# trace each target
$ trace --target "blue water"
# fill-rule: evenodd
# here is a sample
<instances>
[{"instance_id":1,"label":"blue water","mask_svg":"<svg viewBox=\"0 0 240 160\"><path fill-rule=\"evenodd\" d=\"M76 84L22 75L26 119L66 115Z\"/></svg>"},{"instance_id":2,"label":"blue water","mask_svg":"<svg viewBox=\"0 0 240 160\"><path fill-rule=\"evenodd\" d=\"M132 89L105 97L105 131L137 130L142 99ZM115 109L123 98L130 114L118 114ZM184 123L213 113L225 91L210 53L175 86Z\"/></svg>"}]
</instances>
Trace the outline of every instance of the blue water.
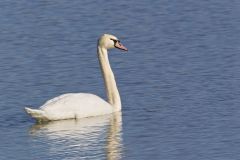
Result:
<instances>
[{"instance_id":1,"label":"blue water","mask_svg":"<svg viewBox=\"0 0 240 160\"><path fill-rule=\"evenodd\" d=\"M165 0L111 1L77 1L57 0L47 1L43 0L37 1L0 1L0 8L0 143L0 160L13 159L19 160L46 159L106 159L143 160L147 159L182 160L233 160L240 159L240 57L240 2L236 0L169 1ZM116 35L129 50L127 54L113 49L110 54L110 60L118 83L123 105L122 115L114 115L78 120L61 121L38 125L22 110L26 106L37 108L47 100L64 93L75 92L90 92L105 98L104 86L96 55L96 40L102 33L110 33Z\"/></svg>"}]
</instances>

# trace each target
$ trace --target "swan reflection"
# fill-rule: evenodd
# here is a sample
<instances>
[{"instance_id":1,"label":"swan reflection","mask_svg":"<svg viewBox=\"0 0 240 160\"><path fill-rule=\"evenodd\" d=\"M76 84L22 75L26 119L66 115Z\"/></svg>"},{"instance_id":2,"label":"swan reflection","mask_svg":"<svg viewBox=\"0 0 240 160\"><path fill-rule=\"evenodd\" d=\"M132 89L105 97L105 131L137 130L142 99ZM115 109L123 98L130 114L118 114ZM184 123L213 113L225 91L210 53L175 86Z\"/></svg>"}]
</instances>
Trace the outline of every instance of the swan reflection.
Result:
<instances>
[{"instance_id":1,"label":"swan reflection","mask_svg":"<svg viewBox=\"0 0 240 160\"><path fill-rule=\"evenodd\" d=\"M121 112L118 113L102 116L73 120L55 121L44 124L36 124L31 127L30 132L33 136L42 142L44 142L49 151L49 154L56 156L65 156L69 159L89 158L90 159L101 159L106 158L112 160L121 159L122 147L122 140L121 136L122 128L122 121Z\"/></svg>"}]
</instances>

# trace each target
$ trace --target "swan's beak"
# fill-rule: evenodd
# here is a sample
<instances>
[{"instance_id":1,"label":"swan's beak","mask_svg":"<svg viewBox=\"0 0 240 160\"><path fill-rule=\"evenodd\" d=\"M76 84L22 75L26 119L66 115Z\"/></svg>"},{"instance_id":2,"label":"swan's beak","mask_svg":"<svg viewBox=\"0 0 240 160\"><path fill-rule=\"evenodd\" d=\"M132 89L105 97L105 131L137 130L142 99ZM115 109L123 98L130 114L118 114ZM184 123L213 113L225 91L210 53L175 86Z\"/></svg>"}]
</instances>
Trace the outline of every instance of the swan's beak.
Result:
<instances>
[{"instance_id":1,"label":"swan's beak","mask_svg":"<svg viewBox=\"0 0 240 160\"><path fill-rule=\"evenodd\" d=\"M128 49L119 42L118 41L115 45L116 48L126 51L128 51Z\"/></svg>"}]
</instances>

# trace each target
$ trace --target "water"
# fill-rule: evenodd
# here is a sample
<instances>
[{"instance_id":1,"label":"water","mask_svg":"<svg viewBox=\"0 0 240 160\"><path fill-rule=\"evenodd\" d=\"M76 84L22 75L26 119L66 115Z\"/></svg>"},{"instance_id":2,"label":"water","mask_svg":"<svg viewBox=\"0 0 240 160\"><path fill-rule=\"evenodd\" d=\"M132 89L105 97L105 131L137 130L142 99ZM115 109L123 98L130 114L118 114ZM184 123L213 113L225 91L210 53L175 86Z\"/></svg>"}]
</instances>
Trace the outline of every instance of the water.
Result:
<instances>
[{"instance_id":1,"label":"water","mask_svg":"<svg viewBox=\"0 0 240 160\"><path fill-rule=\"evenodd\" d=\"M233 160L240 159L240 112L239 108L240 100L240 53L240 19L240 2L235 0L169 1L165 0L157 1L142 0L136 1L110 1L106 2L94 1L22 1L0 1L0 8L0 71L1 75L0 84L0 160L15 159L21 160L44 159L131 159L198 160ZM111 50L110 57L112 67L116 76L122 99L123 108L122 115L113 115L75 121L61 121L36 126L34 122L22 109L29 105L36 108L49 99L64 93L75 92L89 92L105 97L104 89L96 55L96 40L102 33L111 33L119 37L129 50L126 55L116 50Z\"/></svg>"}]
</instances>

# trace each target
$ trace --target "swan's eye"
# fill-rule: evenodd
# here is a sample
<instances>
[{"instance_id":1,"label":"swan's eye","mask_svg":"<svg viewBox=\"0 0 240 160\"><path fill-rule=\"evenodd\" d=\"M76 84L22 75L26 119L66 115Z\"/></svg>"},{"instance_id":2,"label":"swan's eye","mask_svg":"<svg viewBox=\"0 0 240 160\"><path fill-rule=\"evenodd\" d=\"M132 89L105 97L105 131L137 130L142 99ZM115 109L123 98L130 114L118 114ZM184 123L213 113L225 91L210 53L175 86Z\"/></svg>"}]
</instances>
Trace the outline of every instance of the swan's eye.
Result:
<instances>
[{"instance_id":1,"label":"swan's eye","mask_svg":"<svg viewBox=\"0 0 240 160\"><path fill-rule=\"evenodd\" d=\"M117 42L120 43L120 41L115 39L111 39L114 43L115 45Z\"/></svg>"}]
</instances>

